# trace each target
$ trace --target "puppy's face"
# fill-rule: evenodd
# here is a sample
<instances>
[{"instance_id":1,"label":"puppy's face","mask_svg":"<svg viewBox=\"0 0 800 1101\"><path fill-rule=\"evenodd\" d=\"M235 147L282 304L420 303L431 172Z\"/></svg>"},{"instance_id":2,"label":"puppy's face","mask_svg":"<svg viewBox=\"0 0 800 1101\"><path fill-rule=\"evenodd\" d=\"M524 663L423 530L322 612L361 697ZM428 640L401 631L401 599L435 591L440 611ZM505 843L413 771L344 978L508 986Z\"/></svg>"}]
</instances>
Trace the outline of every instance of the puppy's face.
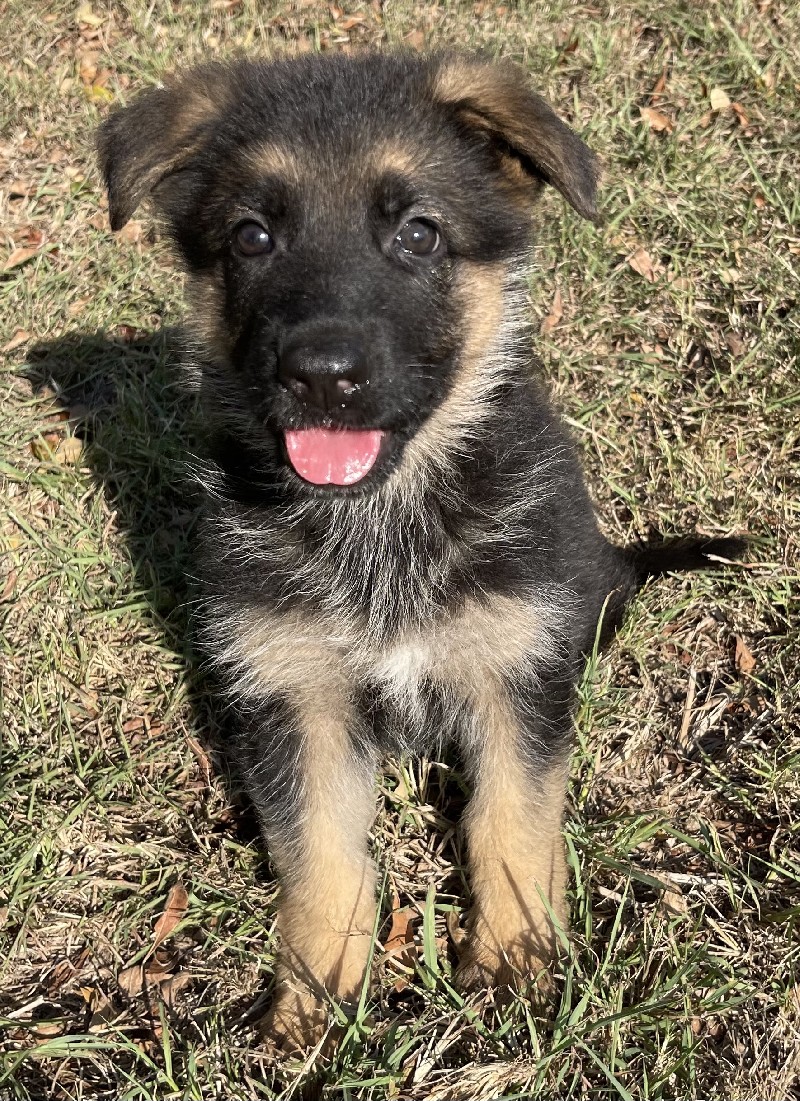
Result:
<instances>
[{"instance_id":1,"label":"puppy's face","mask_svg":"<svg viewBox=\"0 0 800 1101\"><path fill-rule=\"evenodd\" d=\"M193 324L207 350L207 380L224 419L273 477L298 493L356 493L373 490L397 468L434 455L460 435L498 381L497 356L490 354L503 318L508 269L528 248L530 206L543 182L553 183L582 214L594 217L595 161L584 145L525 84L521 71L459 56L365 55L211 66L190 73L172 86L147 93L104 125L99 142L114 229L122 226L144 196L151 195L181 253L190 277Z\"/></svg>"}]
</instances>

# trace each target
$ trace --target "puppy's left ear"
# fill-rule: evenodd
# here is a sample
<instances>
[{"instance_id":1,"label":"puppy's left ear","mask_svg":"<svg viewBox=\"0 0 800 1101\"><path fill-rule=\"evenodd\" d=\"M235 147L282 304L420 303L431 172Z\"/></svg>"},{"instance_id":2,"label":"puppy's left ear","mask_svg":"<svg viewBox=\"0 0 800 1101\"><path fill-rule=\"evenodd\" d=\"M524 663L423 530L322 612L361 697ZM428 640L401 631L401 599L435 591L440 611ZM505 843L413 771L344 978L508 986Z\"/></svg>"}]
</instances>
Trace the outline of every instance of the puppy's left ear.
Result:
<instances>
[{"instance_id":1,"label":"puppy's left ear","mask_svg":"<svg viewBox=\"0 0 800 1101\"><path fill-rule=\"evenodd\" d=\"M140 93L131 105L114 112L100 126L97 136L98 157L109 195L109 214L112 231L122 228L145 198L155 195L162 184L184 168L201 153L214 126L225 106L229 85L229 72L224 66L212 63L170 81L166 85Z\"/></svg>"},{"instance_id":2,"label":"puppy's left ear","mask_svg":"<svg viewBox=\"0 0 800 1101\"><path fill-rule=\"evenodd\" d=\"M445 55L440 60L434 76L433 92L435 100L452 106L461 122L484 132L491 138L510 169L508 173L511 182L518 182L522 191L533 198L543 182L554 186L582 216L594 222L599 220L596 204L596 193L600 170L598 159L584 143L554 112L546 102L529 88L526 74L519 66L506 61L493 62L467 55Z\"/></svg>"}]
</instances>

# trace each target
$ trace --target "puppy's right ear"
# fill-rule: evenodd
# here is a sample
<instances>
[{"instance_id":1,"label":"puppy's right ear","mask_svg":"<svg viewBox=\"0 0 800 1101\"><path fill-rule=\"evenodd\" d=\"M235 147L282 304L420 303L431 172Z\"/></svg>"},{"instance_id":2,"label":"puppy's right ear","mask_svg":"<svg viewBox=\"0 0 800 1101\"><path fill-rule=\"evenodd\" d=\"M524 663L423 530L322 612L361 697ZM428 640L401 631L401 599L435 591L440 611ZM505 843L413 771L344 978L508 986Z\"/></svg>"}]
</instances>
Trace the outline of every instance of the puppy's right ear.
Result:
<instances>
[{"instance_id":1,"label":"puppy's right ear","mask_svg":"<svg viewBox=\"0 0 800 1101\"><path fill-rule=\"evenodd\" d=\"M97 139L98 158L109 196L109 216L112 230L119 230L132 216L139 205L168 177L185 167L203 148L227 101L228 80L223 66L213 65L190 73L181 80L141 93L131 105L114 112L99 128Z\"/></svg>"}]
</instances>

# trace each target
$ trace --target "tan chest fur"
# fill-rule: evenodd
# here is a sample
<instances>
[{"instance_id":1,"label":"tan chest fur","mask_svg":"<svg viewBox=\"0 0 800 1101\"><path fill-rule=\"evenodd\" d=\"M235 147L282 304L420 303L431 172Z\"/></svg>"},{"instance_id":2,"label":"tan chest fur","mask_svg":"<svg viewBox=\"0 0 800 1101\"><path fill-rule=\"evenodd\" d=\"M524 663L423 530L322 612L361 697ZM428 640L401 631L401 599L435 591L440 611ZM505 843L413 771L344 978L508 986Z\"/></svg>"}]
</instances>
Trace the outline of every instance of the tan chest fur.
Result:
<instances>
[{"instance_id":1,"label":"tan chest fur","mask_svg":"<svg viewBox=\"0 0 800 1101\"><path fill-rule=\"evenodd\" d=\"M553 621L553 608L565 608L564 595L557 600L540 597L524 599L493 595L481 601L470 599L454 612L442 612L421 629L408 629L395 635L387 645L378 646L354 625L292 611L262 615L251 613L227 620L216 629L221 663L242 695L262 697L277 691L308 700L352 694L354 688L370 685L388 701L402 707L415 707L422 681L456 692L462 698L470 699L483 684L546 662L556 649L564 625Z\"/></svg>"}]
</instances>

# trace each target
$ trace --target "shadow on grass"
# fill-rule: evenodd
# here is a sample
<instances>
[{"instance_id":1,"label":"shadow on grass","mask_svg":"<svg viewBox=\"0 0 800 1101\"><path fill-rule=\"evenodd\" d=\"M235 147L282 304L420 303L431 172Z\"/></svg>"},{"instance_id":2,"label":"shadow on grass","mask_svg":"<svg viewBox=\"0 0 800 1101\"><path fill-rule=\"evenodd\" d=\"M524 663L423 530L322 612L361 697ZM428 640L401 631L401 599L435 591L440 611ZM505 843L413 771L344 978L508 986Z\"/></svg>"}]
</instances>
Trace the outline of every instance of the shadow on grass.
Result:
<instances>
[{"instance_id":1,"label":"shadow on grass","mask_svg":"<svg viewBox=\"0 0 800 1101\"><path fill-rule=\"evenodd\" d=\"M192 581L192 539L201 511L201 494L191 479L187 459L194 451L195 400L180 376L182 349L179 331L166 329L153 333L140 333L123 326L117 338L104 333L78 333L35 345L29 354L25 374L37 395L52 391L86 445L83 458L115 516L115 525L126 541L134 573L134 588L147 601L151 619L162 633L164 645L185 661L193 713L193 727L239 813L235 816L236 828L245 844L260 834L255 816L244 797L225 750L225 722L200 656L193 646L192 607L198 595Z\"/></svg>"}]
</instances>

